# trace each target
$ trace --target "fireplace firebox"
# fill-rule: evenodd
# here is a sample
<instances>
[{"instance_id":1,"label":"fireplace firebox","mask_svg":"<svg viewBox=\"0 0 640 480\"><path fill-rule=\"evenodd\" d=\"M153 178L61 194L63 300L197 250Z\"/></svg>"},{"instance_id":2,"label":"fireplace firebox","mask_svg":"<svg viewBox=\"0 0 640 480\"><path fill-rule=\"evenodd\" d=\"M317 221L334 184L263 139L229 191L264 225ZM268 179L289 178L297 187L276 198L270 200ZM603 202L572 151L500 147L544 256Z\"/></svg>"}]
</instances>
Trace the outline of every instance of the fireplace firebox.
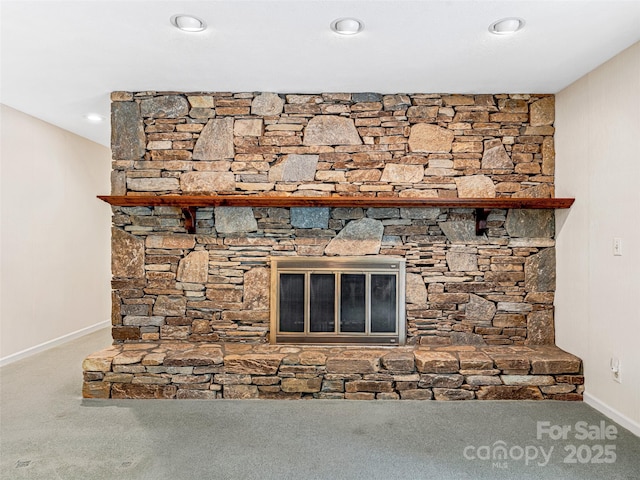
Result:
<instances>
[{"instance_id":1,"label":"fireplace firebox","mask_svg":"<svg viewBox=\"0 0 640 480\"><path fill-rule=\"evenodd\" d=\"M405 304L405 259L390 257L367 257L335 258L330 257L292 258L272 257L271 302L271 343L363 344L386 344L403 345L406 339Z\"/></svg>"}]
</instances>

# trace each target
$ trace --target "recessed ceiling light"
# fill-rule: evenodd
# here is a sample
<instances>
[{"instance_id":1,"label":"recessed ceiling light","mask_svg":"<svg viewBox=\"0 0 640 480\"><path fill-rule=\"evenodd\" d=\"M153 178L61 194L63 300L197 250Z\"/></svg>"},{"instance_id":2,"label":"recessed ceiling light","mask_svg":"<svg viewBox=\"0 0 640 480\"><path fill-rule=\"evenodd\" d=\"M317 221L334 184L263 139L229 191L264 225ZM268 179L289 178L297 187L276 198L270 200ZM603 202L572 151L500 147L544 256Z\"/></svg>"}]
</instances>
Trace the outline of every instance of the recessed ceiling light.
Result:
<instances>
[{"instance_id":1,"label":"recessed ceiling light","mask_svg":"<svg viewBox=\"0 0 640 480\"><path fill-rule=\"evenodd\" d=\"M89 113L85 115L84 114L84 118L89 122L94 123L100 123L104 121L105 117L99 114L95 113Z\"/></svg>"},{"instance_id":2,"label":"recessed ceiling light","mask_svg":"<svg viewBox=\"0 0 640 480\"><path fill-rule=\"evenodd\" d=\"M342 35L354 35L362 31L364 27L363 22L357 19L353 18L339 18L341 19L334 20L331 24L331 29L336 33Z\"/></svg>"},{"instance_id":3,"label":"recessed ceiling light","mask_svg":"<svg viewBox=\"0 0 640 480\"><path fill-rule=\"evenodd\" d=\"M513 17L509 17L497 21L493 23L489 26L489 30L492 34L499 35L507 35L512 34L520 30L524 27L525 23L524 19Z\"/></svg>"},{"instance_id":4,"label":"recessed ceiling light","mask_svg":"<svg viewBox=\"0 0 640 480\"><path fill-rule=\"evenodd\" d=\"M182 14L178 14L172 16L170 20L172 25L181 30L187 32L199 32L205 30L207 27L206 23L201 19L197 17L190 15Z\"/></svg>"}]
</instances>

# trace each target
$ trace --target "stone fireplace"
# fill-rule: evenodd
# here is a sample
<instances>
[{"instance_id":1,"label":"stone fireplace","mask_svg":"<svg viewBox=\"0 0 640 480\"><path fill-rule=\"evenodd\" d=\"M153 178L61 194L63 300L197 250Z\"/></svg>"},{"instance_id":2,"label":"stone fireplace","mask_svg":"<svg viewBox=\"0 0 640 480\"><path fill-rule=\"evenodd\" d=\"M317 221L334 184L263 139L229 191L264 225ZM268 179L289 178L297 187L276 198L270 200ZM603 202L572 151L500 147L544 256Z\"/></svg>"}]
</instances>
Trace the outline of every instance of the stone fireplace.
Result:
<instances>
[{"instance_id":1,"label":"stone fireplace","mask_svg":"<svg viewBox=\"0 0 640 480\"><path fill-rule=\"evenodd\" d=\"M114 206L112 239L113 347L85 360L85 395L90 397L271 398L311 396L319 398L581 398L581 361L554 346L555 235L553 209L487 209L485 228L478 232L477 210L453 206L423 207L329 206L217 206L189 209L140 203ZM112 196L143 199L152 196L317 197L334 196L371 199L553 198L554 151L553 146L554 97L549 95L331 94L305 95L261 93L198 93L116 92L112 94ZM348 264L370 258L403 265L390 276L376 270L355 272L322 269L321 261ZM393 309L391 298L371 293L394 283L394 334L370 313ZM302 304L282 303L283 287L306 299ZM359 308L363 311L361 327L339 325ZM403 347L346 347L366 336L373 345L407 344ZM334 316L323 324L310 319L320 306ZM350 307L340 292L363 290ZM282 319L282 310L299 308L303 316ZM310 300L312 287L325 293L325 300ZM316 274L294 271L306 262ZM341 337L349 328L359 330L355 336Z\"/></svg>"}]
</instances>

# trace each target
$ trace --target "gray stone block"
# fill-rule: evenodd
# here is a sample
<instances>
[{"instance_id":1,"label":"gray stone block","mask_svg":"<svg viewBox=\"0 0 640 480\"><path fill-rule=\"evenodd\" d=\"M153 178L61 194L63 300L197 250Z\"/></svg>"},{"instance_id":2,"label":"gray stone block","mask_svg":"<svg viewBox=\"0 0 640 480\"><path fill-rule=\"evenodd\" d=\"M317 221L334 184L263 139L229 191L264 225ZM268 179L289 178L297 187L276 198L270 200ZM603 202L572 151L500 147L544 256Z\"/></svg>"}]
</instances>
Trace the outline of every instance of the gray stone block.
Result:
<instances>
[{"instance_id":1,"label":"gray stone block","mask_svg":"<svg viewBox=\"0 0 640 480\"><path fill-rule=\"evenodd\" d=\"M165 95L142 100L141 105L141 113L143 117L160 118L177 118L185 116L189 113L189 105L186 98L180 95Z\"/></svg>"},{"instance_id":2,"label":"gray stone block","mask_svg":"<svg viewBox=\"0 0 640 480\"><path fill-rule=\"evenodd\" d=\"M314 228L327 229L329 220L329 208L323 207L291 207L291 225L295 228Z\"/></svg>"},{"instance_id":3,"label":"gray stone block","mask_svg":"<svg viewBox=\"0 0 640 480\"><path fill-rule=\"evenodd\" d=\"M145 153L146 149L144 127L138 104L134 102L113 102L111 112L111 146L113 159L119 160L140 159Z\"/></svg>"},{"instance_id":4,"label":"gray stone block","mask_svg":"<svg viewBox=\"0 0 640 480\"><path fill-rule=\"evenodd\" d=\"M510 209L504 226L511 237L532 238L552 238L554 235L554 210L514 209Z\"/></svg>"},{"instance_id":5,"label":"gray stone block","mask_svg":"<svg viewBox=\"0 0 640 480\"><path fill-rule=\"evenodd\" d=\"M383 98L381 94L369 92L362 93L352 93L352 99L354 103L375 102L381 102Z\"/></svg>"},{"instance_id":6,"label":"gray stone block","mask_svg":"<svg viewBox=\"0 0 640 480\"><path fill-rule=\"evenodd\" d=\"M257 222L255 218L251 207L216 207L214 211L215 226L218 233L243 233L257 231Z\"/></svg>"}]
</instances>

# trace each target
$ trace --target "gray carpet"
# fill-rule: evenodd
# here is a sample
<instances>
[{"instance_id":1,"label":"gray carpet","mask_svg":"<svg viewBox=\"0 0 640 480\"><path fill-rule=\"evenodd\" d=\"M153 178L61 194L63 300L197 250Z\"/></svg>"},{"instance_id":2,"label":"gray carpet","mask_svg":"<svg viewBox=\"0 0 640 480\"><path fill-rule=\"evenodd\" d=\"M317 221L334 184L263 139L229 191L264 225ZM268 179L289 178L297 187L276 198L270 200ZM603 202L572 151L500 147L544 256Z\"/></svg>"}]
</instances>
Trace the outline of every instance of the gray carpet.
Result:
<instances>
[{"instance_id":1,"label":"gray carpet","mask_svg":"<svg viewBox=\"0 0 640 480\"><path fill-rule=\"evenodd\" d=\"M111 343L107 329L1 368L1 451L0 474L1 479L155 479L431 479L640 479L640 439L583 403L537 402L329 401L293 401L81 400L81 359ZM612 440L575 439L577 421L595 429L602 423L615 426L619 434ZM551 440L547 434L537 439L537 422L572 426L566 440ZM506 459L486 459L500 448L506 446Z\"/></svg>"}]
</instances>

